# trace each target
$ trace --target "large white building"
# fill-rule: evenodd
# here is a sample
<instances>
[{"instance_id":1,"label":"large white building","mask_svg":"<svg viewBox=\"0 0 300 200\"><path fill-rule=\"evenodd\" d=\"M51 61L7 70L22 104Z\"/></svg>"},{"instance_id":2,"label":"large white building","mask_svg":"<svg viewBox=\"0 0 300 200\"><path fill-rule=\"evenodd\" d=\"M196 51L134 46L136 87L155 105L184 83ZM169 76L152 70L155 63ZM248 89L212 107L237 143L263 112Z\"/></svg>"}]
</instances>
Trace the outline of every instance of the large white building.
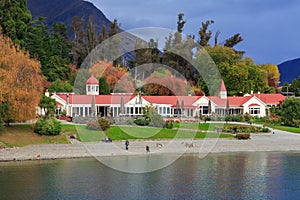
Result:
<instances>
[{"instance_id":1,"label":"large white building","mask_svg":"<svg viewBox=\"0 0 300 200\"><path fill-rule=\"evenodd\" d=\"M285 100L285 96L278 94L248 94L242 97L227 96L227 91L224 82L222 81L219 91L219 96L147 96L132 94L121 94L99 95L99 82L93 75L86 81L86 95L78 95L71 93L60 93L52 94L51 97L56 100L58 107L58 112L64 110L66 111L67 115L72 117L79 116L91 116L95 115L116 117L121 115L126 116L136 116L143 115L143 107L152 105L151 106L156 107L158 113L165 117L171 117L178 116L190 118L202 115L207 115L214 114L218 115L233 114L245 114L247 113L253 116L263 117L267 115L270 107L279 105L283 101Z\"/></svg>"}]
</instances>

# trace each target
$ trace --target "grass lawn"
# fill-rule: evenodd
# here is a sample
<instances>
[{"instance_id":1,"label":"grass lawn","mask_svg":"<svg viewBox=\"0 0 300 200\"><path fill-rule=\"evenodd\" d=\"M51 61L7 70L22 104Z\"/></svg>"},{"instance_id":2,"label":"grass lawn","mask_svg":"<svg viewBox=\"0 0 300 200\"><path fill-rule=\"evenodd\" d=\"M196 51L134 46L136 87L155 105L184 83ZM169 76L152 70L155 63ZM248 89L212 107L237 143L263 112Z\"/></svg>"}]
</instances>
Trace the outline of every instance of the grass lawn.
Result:
<instances>
[{"instance_id":1,"label":"grass lawn","mask_svg":"<svg viewBox=\"0 0 300 200\"><path fill-rule=\"evenodd\" d=\"M269 126L269 127L280 130L294 133L300 133L300 128L293 127L283 126L274 126L273 125Z\"/></svg>"},{"instance_id":2,"label":"grass lawn","mask_svg":"<svg viewBox=\"0 0 300 200\"><path fill-rule=\"evenodd\" d=\"M206 130L214 131L216 126L217 127L235 126L237 127L244 126L242 127L249 126L251 125L247 125L233 124L227 123L223 122L225 123L199 123L197 127L197 123L174 123L174 128L191 129L197 129L201 131L208 131Z\"/></svg>"},{"instance_id":3,"label":"grass lawn","mask_svg":"<svg viewBox=\"0 0 300 200\"><path fill-rule=\"evenodd\" d=\"M63 125L62 128L62 132L60 135L56 136L42 136L37 134L33 132L33 126L28 124L24 125L13 125L9 127L4 127L2 132L0 134L0 142L6 146L9 147L21 147L29 145L38 144L67 144L68 142L66 135L72 133L76 133L74 125Z\"/></svg>"},{"instance_id":4,"label":"grass lawn","mask_svg":"<svg viewBox=\"0 0 300 200\"><path fill-rule=\"evenodd\" d=\"M161 139L184 138L235 138L230 134L221 134L200 132L195 133L195 131L191 130L182 130L180 131L172 129L166 129L143 127L138 127L136 126L132 127L126 126L122 127L116 126L111 126L111 128L104 133L100 131L94 131L88 130L85 126L81 126L77 128L79 129L78 135L81 141L83 142L100 141L106 136L116 141L120 140L133 139Z\"/></svg>"},{"instance_id":5,"label":"grass lawn","mask_svg":"<svg viewBox=\"0 0 300 200\"><path fill-rule=\"evenodd\" d=\"M85 125L81 126L70 125L62 124L62 133L57 136L42 136L35 133L34 134L32 125L27 124L25 125L15 125L8 127L4 127L2 132L0 134L0 144L4 145L7 147L21 147L29 145L40 144L68 144L67 135L70 134L77 134L79 139L83 142L101 141L105 136L109 137L113 140L140 139L162 139L183 138L233 138L232 134L223 134L219 135L214 133L208 133L202 132L198 130L196 134L193 130L183 130L179 131L175 129L164 129L144 127L139 127L135 126L131 127L126 126L122 127L116 126L111 126L111 128L104 133L100 131L92 131L87 129ZM200 125L205 127L204 128L209 126L207 125ZM183 125L187 128L189 125Z\"/></svg>"}]
</instances>

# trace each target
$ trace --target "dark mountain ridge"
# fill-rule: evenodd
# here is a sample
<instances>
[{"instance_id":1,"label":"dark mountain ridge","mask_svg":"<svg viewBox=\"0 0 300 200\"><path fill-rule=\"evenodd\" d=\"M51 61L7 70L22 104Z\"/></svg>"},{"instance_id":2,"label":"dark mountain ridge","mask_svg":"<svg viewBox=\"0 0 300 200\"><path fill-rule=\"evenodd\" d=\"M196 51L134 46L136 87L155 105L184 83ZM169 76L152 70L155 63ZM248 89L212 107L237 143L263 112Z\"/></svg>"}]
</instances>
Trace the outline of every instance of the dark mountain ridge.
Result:
<instances>
[{"instance_id":1,"label":"dark mountain ridge","mask_svg":"<svg viewBox=\"0 0 300 200\"><path fill-rule=\"evenodd\" d=\"M300 58L296 58L298 59L289 60L278 65L278 67L280 74L280 85L282 85L286 82L291 83L293 79L297 79L300 75Z\"/></svg>"},{"instance_id":2,"label":"dark mountain ridge","mask_svg":"<svg viewBox=\"0 0 300 200\"><path fill-rule=\"evenodd\" d=\"M100 10L91 3L83 0L27 0L27 6L31 13L34 20L40 16L46 17L46 22L49 28L51 28L54 22L62 22L66 25L68 32L69 37L72 41L73 38L73 34L70 27L74 16L79 16L83 21L85 25L85 28L87 28L88 21L90 16L92 16L95 32L99 35L102 31L103 25L109 30L111 22L106 17L101 10ZM126 49L132 49L135 43L136 37L128 33L123 32L121 47L122 54L127 54L124 57L127 61L132 60L135 58L134 54L126 51ZM124 30L120 29L120 33Z\"/></svg>"},{"instance_id":3,"label":"dark mountain ridge","mask_svg":"<svg viewBox=\"0 0 300 200\"><path fill-rule=\"evenodd\" d=\"M91 3L86 1L80 0L49 0L51 1L43 0L27 0L27 7L31 12L33 19L35 19L40 16L46 17L46 22L49 27L55 22L63 22L67 27L70 38L73 35L70 26L72 22L74 16L79 16L84 22L84 24L88 24L89 17L92 16L96 33L100 33L103 25L108 28L111 23L101 11Z\"/></svg>"}]
</instances>

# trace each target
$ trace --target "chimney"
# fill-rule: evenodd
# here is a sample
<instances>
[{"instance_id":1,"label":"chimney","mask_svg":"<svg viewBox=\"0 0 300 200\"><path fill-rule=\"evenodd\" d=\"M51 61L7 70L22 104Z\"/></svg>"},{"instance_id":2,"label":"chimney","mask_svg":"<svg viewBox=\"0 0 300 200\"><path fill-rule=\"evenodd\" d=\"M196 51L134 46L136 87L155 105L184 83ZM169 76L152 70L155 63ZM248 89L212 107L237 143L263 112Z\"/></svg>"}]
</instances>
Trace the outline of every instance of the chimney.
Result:
<instances>
[{"instance_id":1,"label":"chimney","mask_svg":"<svg viewBox=\"0 0 300 200\"><path fill-rule=\"evenodd\" d=\"M251 95L255 94L254 93L252 89L251 91Z\"/></svg>"},{"instance_id":2,"label":"chimney","mask_svg":"<svg viewBox=\"0 0 300 200\"><path fill-rule=\"evenodd\" d=\"M50 93L49 93L48 89L46 89L45 94L46 97L50 97Z\"/></svg>"}]
</instances>

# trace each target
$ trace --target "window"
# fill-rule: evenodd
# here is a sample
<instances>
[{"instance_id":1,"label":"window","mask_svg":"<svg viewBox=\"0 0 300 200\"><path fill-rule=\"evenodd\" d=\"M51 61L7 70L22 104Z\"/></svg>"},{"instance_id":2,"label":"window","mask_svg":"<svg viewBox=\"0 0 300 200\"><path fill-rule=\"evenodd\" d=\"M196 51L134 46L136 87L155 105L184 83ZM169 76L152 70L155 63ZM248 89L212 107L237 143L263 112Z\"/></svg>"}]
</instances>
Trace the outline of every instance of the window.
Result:
<instances>
[{"instance_id":1,"label":"window","mask_svg":"<svg viewBox=\"0 0 300 200\"><path fill-rule=\"evenodd\" d=\"M203 114L209 114L208 109L209 111L208 106L204 106L202 107L203 111Z\"/></svg>"},{"instance_id":2,"label":"window","mask_svg":"<svg viewBox=\"0 0 300 200\"><path fill-rule=\"evenodd\" d=\"M249 110L251 112L248 112L252 115L259 115L260 113L260 108L258 107L250 107Z\"/></svg>"}]
</instances>

